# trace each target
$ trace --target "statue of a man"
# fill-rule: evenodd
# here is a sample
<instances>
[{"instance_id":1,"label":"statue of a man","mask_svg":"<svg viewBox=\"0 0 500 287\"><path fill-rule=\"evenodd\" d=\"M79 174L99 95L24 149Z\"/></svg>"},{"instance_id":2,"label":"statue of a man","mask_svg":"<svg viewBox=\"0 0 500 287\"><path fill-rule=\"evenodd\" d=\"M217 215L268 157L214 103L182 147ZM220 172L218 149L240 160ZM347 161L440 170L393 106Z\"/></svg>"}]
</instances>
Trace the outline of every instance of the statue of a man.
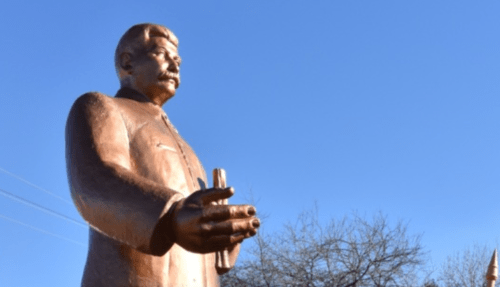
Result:
<instances>
[{"instance_id":1,"label":"statue of a man","mask_svg":"<svg viewBox=\"0 0 500 287\"><path fill-rule=\"evenodd\" d=\"M234 192L232 188L207 188L207 178L202 166L194 152L178 133L162 109L162 105L174 95L180 82L179 69L181 62L177 49L178 40L170 30L160 25L140 24L132 27L123 35L116 50L115 63L121 86L114 98L95 92L85 94L78 98L71 109L66 126L66 151L68 175L72 197L77 208L90 227L90 239L88 256L81 286L218 286L218 275L225 272L215 265L215 252L226 249L229 260L233 265L239 252L239 245L243 240L256 234L260 222L255 216L255 207L248 205L216 205L217 201L231 197Z\"/></svg>"}]
</instances>

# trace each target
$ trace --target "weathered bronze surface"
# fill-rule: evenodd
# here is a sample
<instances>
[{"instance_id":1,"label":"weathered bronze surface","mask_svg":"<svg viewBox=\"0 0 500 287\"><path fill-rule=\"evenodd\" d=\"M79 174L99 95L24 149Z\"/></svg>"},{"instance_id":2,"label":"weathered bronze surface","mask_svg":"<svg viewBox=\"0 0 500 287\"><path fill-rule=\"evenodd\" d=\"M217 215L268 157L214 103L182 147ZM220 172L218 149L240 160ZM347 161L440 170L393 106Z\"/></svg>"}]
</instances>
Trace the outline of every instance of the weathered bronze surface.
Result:
<instances>
[{"instance_id":1,"label":"weathered bronze surface","mask_svg":"<svg viewBox=\"0 0 500 287\"><path fill-rule=\"evenodd\" d=\"M131 27L121 38L115 53L115 64L120 80L121 88L113 98L97 92L91 92L83 95L76 100L68 117L66 129L66 158L71 195L78 210L90 226L90 241L88 255L81 286L218 286L218 275L228 271L227 263L217 267L215 253L220 251L232 267L237 258L240 244L244 239L255 235L260 224L254 206L217 204L232 196L234 192L232 188L207 188L207 179L204 169L193 151L178 133L161 107L167 101L173 97L180 83L179 68L181 60L177 51L178 40L170 30L162 26L151 24L142 24Z\"/></svg>"}]
</instances>

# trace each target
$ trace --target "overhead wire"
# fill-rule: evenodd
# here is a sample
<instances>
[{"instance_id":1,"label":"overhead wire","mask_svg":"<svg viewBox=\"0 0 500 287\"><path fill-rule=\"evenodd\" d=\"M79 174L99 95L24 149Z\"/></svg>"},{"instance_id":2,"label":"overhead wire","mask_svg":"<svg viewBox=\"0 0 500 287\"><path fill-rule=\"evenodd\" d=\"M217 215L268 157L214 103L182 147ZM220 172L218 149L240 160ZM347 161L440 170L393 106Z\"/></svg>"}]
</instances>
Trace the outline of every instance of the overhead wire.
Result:
<instances>
[{"instance_id":1,"label":"overhead wire","mask_svg":"<svg viewBox=\"0 0 500 287\"><path fill-rule=\"evenodd\" d=\"M25 199L21 197L15 195L5 190L0 188L0 195L2 195L6 197L29 206L37 209L48 214L55 216L77 225L81 227L87 228L88 226L84 223L75 219L71 218L67 216L52 210Z\"/></svg>"},{"instance_id":2,"label":"overhead wire","mask_svg":"<svg viewBox=\"0 0 500 287\"><path fill-rule=\"evenodd\" d=\"M66 199L35 184L25 179L20 176L15 174L0 167L0 172L1 172L18 180L32 187L52 196L53 197L58 199L68 204L72 205L72 202Z\"/></svg>"},{"instance_id":3,"label":"overhead wire","mask_svg":"<svg viewBox=\"0 0 500 287\"><path fill-rule=\"evenodd\" d=\"M58 238L81 246L86 247L86 244L85 244L81 242L70 239L54 233L47 231L43 229L39 228L33 226L6 216L2 214L0 214L0 218L1 218L5 220L10 221L15 223L26 227L39 232Z\"/></svg>"},{"instance_id":4,"label":"overhead wire","mask_svg":"<svg viewBox=\"0 0 500 287\"><path fill-rule=\"evenodd\" d=\"M5 190L0 188L0 194L12 200L19 202L28 206L39 210L43 212L63 219L79 226L87 228L88 226L84 223L72 218L40 205L18 196ZM65 237L31 225L4 215L0 213L0 218L23 226L28 228L39 232L82 246L86 246L84 243ZM20 176L15 174L0 167L0 172L1 172L22 182L28 185L64 202L68 204L72 204L72 202L33 183L25 179Z\"/></svg>"}]
</instances>

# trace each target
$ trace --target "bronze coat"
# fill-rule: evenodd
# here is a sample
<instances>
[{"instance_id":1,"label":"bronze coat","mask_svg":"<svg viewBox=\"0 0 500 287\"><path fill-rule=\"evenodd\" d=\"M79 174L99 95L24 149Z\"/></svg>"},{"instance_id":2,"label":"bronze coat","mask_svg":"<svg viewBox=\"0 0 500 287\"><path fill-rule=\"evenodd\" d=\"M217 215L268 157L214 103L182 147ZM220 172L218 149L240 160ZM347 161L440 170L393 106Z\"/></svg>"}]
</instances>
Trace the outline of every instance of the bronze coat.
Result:
<instances>
[{"instance_id":1,"label":"bronze coat","mask_svg":"<svg viewBox=\"0 0 500 287\"><path fill-rule=\"evenodd\" d=\"M145 96L131 89L120 89L114 99L99 93L87 93L76 100L69 114L66 129L66 156L69 181L72 197L77 208L90 227L89 251L81 286L218 286L218 278L214 265L214 253L204 255L192 253L173 243L168 234L168 211L173 203L195 191L206 187L206 175L201 164L193 151L177 132L161 108L153 103Z\"/></svg>"}]
</instances>

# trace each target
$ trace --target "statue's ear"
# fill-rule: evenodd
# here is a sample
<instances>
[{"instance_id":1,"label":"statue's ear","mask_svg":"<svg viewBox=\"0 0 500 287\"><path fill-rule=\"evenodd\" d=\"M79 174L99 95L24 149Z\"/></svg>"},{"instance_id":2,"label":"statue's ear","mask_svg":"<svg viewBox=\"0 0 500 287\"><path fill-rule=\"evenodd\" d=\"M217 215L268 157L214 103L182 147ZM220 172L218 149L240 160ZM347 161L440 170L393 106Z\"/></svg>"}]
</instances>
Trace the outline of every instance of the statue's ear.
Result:
<instances>
[{"instance_id":1,"label":"statue's ear","mask_svg":"<svg viewBox=\"0 0 500 287\"><path fill-rule=\"evenodd\" d=\"M132 62L130 54L125 52L120 55L120 65L121 69L127 72L127 74L131 74L132 72L132 66L131 62Z\"/></svg>"}]
</instances>

